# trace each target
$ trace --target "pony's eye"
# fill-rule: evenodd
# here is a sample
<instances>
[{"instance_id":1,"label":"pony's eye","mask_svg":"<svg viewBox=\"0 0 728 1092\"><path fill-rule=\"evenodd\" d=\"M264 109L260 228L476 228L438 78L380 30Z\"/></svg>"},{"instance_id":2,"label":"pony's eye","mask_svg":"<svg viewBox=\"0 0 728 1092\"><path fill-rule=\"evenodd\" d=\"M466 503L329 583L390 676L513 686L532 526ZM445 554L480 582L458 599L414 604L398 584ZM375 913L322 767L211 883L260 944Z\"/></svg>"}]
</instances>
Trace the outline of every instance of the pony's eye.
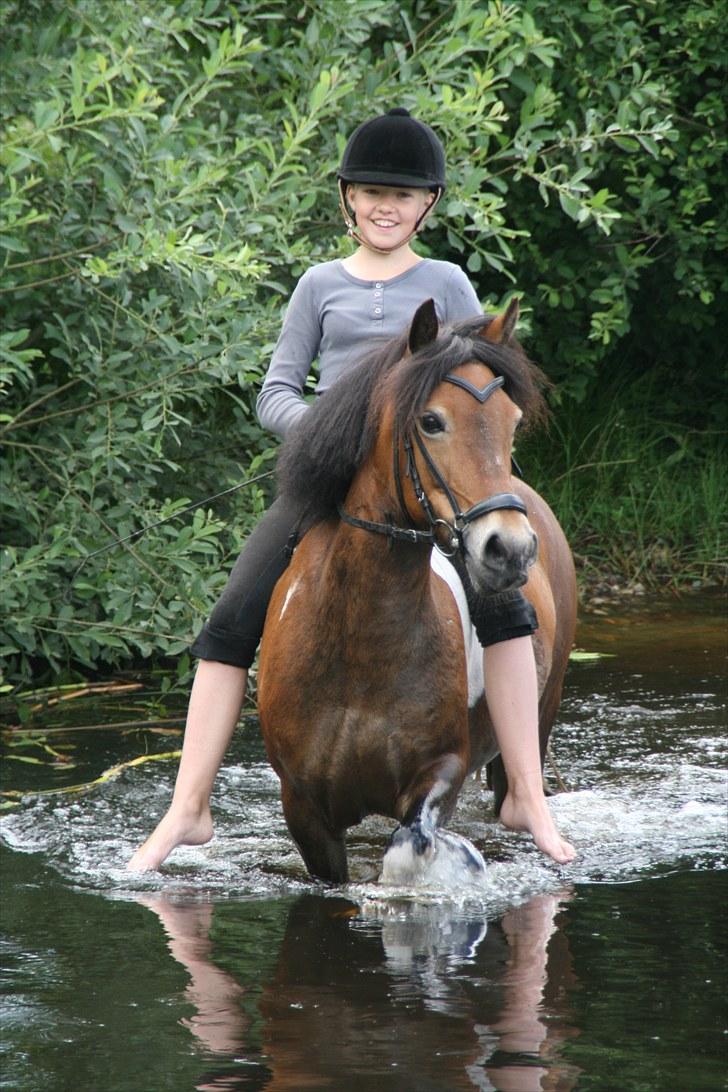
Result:
<instances>
[{"instance_id":1,"label":"pony's eye","mask_svg":"<svg viewBox=\"0 0 728 1092\"><path fill-rule=\"evenodd\" d=\"M427 435L431 436L444 431L445 426L440 416L432 411L428 411L423 414L419 422L421 430Z\"/></svg>"}]
</instances>

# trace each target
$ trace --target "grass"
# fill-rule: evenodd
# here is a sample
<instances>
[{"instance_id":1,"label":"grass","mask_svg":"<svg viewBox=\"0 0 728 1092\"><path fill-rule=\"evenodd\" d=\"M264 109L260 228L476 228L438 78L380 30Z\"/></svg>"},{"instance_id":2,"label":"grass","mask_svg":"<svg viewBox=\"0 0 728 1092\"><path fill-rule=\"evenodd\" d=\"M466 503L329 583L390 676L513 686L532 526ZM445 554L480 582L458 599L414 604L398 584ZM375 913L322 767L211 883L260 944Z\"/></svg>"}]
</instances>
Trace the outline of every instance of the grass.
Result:
<instances>
[{"instance_id":1,"label":"grass","mask_svg":"<svg viewBox=\"0 0 728 1092\"><path fill-rule=\"evenodd\" d=\"M542 493L554 509L572 545L581 582L614 584L655 589L697 587L728 582L728 462L725 431L681 427L673 422L654 419L639 411L634 399L628 408L614 401L610 406L572 407L556 411L548 434L530 438L518 452L528 480Z\"/></svg>"}]
</instances>

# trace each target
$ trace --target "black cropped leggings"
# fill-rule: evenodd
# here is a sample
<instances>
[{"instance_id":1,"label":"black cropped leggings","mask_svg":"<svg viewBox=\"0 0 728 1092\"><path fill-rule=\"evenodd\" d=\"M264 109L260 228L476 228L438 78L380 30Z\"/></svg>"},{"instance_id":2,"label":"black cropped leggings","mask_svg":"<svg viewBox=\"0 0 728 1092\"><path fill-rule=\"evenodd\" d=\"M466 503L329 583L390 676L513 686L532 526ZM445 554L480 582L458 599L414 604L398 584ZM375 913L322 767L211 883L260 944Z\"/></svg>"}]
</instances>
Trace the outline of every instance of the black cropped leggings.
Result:
<instances>
[{"instance_id":1,"label":"black cropped leggings","mask_svg":"<svg viewBox=\"0 0 728 1092\"><path fill-rule=\"evenodd\" d=\"M300 508L284 497L278 497L262 518L248 539L235 564L223 593L191 647L192 654L201 659L220 662L244 668L251 667L261 639L267 610L274 587L290 561L302 515ZM531 633L537 628L535 612L519 589L491 596L477 596L466 581L466 591L479 642L484 646Z\"/></svg>"}]
</instances>

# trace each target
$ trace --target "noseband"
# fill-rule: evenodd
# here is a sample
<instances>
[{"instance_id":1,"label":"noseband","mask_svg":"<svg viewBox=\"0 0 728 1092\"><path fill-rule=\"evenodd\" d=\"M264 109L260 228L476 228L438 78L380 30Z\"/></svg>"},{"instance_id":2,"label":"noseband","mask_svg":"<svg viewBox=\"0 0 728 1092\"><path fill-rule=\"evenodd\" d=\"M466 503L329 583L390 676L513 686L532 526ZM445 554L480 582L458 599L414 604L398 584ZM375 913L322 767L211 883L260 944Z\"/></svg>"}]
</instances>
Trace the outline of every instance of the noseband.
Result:
<instances>
[{"instance_id":1,"label":"noseband","mask_svg":"<svg viewBox=\"0 0 728 1092\"><path fill-rule=\"evenodd\" d=\"M414 439L431 475L448 500L453 512L452 521L436 517L419 475L411 435L405 435L402 441L406 457L405 473L410 479L417 499L430 525L430 531L425 531L369 521L350 516L339 504L339 517L349 525L377 533L386 534L389 538L435 546L445 557L452 557L459 551L465 554L464 531L468 525L483 516L498 510L515 510L527 515L527 510L523 501L513 493L499 493L480 501L463 511L426 447L419 430L414 429ZM498 389L504 385L504 377L499 375L482 388L478 388L462 377L448 375L443 380L464 389L482 404ZM399 464L399 436L395 430L393 445L394 476L398 499L403 513L407 515ZM448 537L445 546L438 540L438 529L442 529Z\"/></svg>"}]
</instances>

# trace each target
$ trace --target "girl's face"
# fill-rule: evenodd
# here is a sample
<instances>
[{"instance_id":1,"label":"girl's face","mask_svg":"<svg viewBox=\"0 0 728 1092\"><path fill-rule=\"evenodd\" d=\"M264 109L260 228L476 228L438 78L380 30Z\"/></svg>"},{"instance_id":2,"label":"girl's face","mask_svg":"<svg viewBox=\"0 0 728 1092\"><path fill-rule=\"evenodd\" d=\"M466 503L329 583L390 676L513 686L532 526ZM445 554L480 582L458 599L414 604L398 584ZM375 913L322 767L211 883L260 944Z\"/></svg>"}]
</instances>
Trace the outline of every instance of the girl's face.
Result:
<instances>
[{"instance_id":1,"label":"girl's face","mask_svg":"<svg viewBox=\"0 0 728 1092\"><path fill-rule=\"evenodd\" d=\"M358 230L365 241L381 249L394 250L408 242L419 219L434 200L434 194L426 189L388 186L376 184L362 183L347 186L347 200L353 212Z\"/></svg>"}]
</instances>

